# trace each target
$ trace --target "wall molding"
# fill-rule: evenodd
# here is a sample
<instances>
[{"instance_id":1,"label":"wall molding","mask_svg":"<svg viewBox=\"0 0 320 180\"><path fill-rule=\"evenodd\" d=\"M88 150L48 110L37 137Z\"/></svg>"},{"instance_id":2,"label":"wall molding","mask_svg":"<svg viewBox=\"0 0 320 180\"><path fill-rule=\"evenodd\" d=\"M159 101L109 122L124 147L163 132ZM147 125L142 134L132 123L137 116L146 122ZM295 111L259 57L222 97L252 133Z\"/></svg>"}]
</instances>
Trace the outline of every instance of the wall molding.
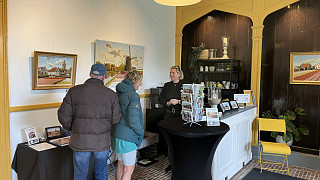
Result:
<instances>
[{"instance_id":1,"label":"wall molding","mask_svg":"<svg viewBox=\"0 0 320 180\"><path fill-rule=\"evenodd\" d=\"M61 104L61 102L56 102L58 103L54 103L38 104L32 105L18 106L10 107L9 110L11 112L19 112L26 111L37 110L46 109L55 108L59 108Z\"/></svg>"},{"instance_id":2,"label":"wall molding","mask_svg":"<svg viewBox=\"0 0 320 180\"><path fill-rule=\"evenodd\" d=\"M9 108L9 112L21 112L25 111L38 110L54 108L59 108L62 102L55 102L57 103L52 103L38 104L32 105L18 106L14 106ZM150 97L150 94L142 94L141 93L140 98L146 98Z\"/></svg>"}]
</instances>

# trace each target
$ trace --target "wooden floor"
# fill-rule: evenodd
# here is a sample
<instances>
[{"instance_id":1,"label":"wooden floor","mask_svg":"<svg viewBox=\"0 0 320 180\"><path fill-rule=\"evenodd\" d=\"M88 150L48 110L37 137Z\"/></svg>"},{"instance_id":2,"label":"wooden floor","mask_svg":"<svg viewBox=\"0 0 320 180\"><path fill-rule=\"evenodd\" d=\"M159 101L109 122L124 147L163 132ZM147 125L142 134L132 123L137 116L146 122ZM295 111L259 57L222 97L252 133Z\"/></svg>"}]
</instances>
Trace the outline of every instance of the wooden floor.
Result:
<instances>
[{"instance_id":1,"label":"wooden floor","mask_svg":"<svg viewBox=\"0 0 320 180\"><path fill-rule=\"evenodd\" d=\"M158 157L156 158L157 162L147 167L136 165L136 167L133 173L132 180L170 180L171 178L171 173L167 173L166 174L165 169L168 165L168 161L166 157ZM315 180L320 180L320 171L294 166L289 166L290 170L290 175L294 177L297 177L302 179ZM257 159L253 159L236 174L230 179L233 180L240 180L246 176L254 167L258 168L260 167ZM115 173L111 165L109 165L109 178L110 180L114 180L115 178ZM280 168L278 167L274 167L279 165L268 165L269 168ZM277 170L277 173L286 174L286 172L278 172ZM271 171L274 172L276 171Z\"/></svg>"}]
</instances>

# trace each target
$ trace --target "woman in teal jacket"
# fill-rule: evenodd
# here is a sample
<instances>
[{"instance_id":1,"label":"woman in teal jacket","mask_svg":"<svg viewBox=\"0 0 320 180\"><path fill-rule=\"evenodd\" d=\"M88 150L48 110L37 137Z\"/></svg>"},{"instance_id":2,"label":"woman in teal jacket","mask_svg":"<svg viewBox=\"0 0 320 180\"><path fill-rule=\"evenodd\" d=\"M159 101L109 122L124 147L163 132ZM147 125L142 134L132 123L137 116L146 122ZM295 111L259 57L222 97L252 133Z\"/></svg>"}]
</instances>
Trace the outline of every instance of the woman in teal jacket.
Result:
<instances>
[{"instance_id":1,"label":"woman in teal jacket","mask_svg":"<svg viewBox=\"0 0 320 180\"><path fill-rule=\"evenodd\" d=\"M142 78L142 74L137 71L129 71L125 76L124 80L116 86L116 90L118 95L119 103L121 109L122 115L119 123L113 126L112 127L111 135L112 137L112 150L117 153L118 164L116 172L116 180L130 180L132 174L135 167L137 146L141 145L144 135L144 123L139 94L136 91L141 84Z\"/></svg>"}]
</instances>

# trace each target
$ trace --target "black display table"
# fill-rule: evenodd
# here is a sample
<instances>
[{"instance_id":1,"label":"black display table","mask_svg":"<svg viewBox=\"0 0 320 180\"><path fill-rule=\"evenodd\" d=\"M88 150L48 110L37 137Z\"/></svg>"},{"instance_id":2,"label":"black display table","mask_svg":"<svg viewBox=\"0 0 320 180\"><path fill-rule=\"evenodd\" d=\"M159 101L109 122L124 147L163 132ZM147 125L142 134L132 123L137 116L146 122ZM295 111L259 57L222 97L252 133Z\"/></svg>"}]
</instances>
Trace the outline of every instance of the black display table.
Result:
<instances>
[{"instance_id":1,"label":"black display table","mask_svg":"<svg viewBox=\"0 0 320 180\"><path fill-rule=\"evenodd\" d=\"M176 180L193 180L197 179L202 180L211 180L211 168L214 154L217 147L219 143L223 137L230 129L228 125L220 121L220 126L209 127L205 125L207 122L200 122L201 126L194 124L190 127L190 125L188 124L183 125L184 121L180 118L175 118L171 119L166 119L159 122L158 126L163 134L167 143L169 148L169 152L173 160L172 164L173 166L171 179Z\"/></svg>"},{"instance_id":2,"label":"black display table","mask_svg":"<svg viewBox=\"0 0 320 180\"><path fill-rule=\"evenodd\" d=\"M73 179L73 151L68 147L70 146L59 147L42 151L38 151L30 147L25 143L20 143L17 147L12 164L12 168L16 171L19 180L69 180ZM88 175L88 179L94 179L93 165L93 161L92 163L93 158L91 158L90 161L89 171Z\"/></svg>"}]
</instances>

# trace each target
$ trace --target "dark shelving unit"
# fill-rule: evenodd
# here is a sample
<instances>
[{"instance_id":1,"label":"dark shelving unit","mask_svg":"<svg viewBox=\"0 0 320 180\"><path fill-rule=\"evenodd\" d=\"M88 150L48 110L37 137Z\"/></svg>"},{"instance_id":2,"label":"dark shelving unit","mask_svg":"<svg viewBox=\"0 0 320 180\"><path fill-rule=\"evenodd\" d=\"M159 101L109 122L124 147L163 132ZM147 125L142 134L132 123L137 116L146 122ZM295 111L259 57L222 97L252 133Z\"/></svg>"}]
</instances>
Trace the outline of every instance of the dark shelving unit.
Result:
<instances>
[{"instance_id":1,"label":"dark shelving unit","mask_svg":"<svg viewBox=\"0 0 320 180\"><path fill-rule=\"evenodd\" d=\"M222 83L222 81L230 81L230 85L229 89L222 89L221 91L223 100L224 99L226 98L233 99L233 94L239 93L240 92L239 88L240 78L240 60L230 59L199 59L197 62L198 68L199 70L201 65L203 67L203 71L199 71L198 83L204 82L206 85L207 81L219 82ZM214 66L215 70L214 71L210 71L210 67ZM233 88L232 89L232 84L235 84L236 82L237 86ZM206 70L206 66L208 67L208 71L204 71Z\"/></svg>"}]
</instances>

